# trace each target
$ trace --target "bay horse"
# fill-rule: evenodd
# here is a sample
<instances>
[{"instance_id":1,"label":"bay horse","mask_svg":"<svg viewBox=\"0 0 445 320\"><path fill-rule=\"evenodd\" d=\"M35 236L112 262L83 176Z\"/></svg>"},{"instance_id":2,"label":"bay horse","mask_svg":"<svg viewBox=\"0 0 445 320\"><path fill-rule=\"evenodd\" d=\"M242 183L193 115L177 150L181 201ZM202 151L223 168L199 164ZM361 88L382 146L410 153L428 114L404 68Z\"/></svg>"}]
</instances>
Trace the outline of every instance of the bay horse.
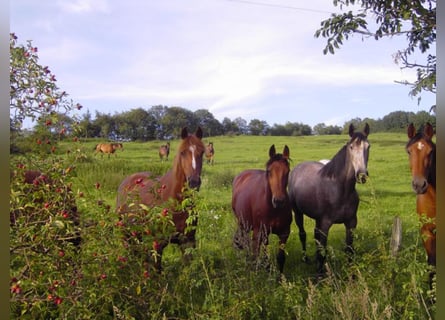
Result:
<instances>
[{"instance_id":1,"label":"bay horse","mask_svg":"<svg viewBox=\"0 0 445 320\"><path fill-rule=\"evenodd\" d=\"M209 142L206 146L205 152L206 162L209 164L213 165L214 163L214 156L215 152L213 144L213 142Z\"/></svg>"},{"instance_id":2,"label":"bay horse","mask_svg":"<svg viewBox=\"0 0 445 320\"><path fill-rule=\"evenodd\" d=\"M420 232L422 236L423 245L427 254L427 263L432 266L436 266L436 226L435 222L436 212L436 146L432 139L434 135L434 131L433 126L428 122L420 132L416 132L415 126L411 123L408 127L407 131L409 140L406 145L406 150L408 154L412 180L411 184L413 190L416 194L416 210L422 223ZM430 280L431 280L434 273L430 273Z\"/></svg>"},{"instance_id":3,"label":"bay horse","mask_svg":"<svg viewBox=\"0 0 445 320\"><path fill-rule=\"evenodd\" d=\"M161 161L165 160L168 161L168 159L170 151L170 142L168 142L164 145L161 145L159 149L159 156Z\"/></svg>"},{"instance_id":4,"label":"bay horse","mask_svg":"<svg viewBox=\"0 0 445 320\"><path fill-rule=\"evenodd\" d=\"M182 250L183 245L190 244L195 245L195 228L187 230L189 214L186 210L178 211L178 206L185 197L184 192L184 187L199 190L201 182L202 161L205 147L201 140L203 135L202 129L199 126L194 134L189 134L187 128L183 128L181 134L181 142L178 147L178 150L173 162L173 167L165 174L159 178L153 177L150 172L138 172L126 177L121 183L118 188L116 210L119 215L128 214L132 211L130 204L142 204L151 207L158 205L168 205L173 218L176 232L172 235L168 241L162 241L156 249L158 257L156 264L156 269L161 270L161 259L164 248L170 243L175 243L180 245ZM154 190L161 188L162 192L158 193ZM193 226L197 226L196 218L193 222Z\"/></svg>"},{"instance_id":5,"label":"bay horse","mask_svg":"<svg viewBox=\"0 0 445 320\"><path fill-rule=\"evenodd\" d=\"M103 153L108 154L108 158L110 158L110 155L116 153L114 152L118 149L122 149L123 151L123 144L121 143L100 143L96 145L94 149L95 150L95 154L100 153L103 159Z\"/></svg>"},{"instance_id":6,"label":"bay horse","mask_svg":"<svg viewBox=\"0 0 445 320\"><path fill-rule=\"evenodd\" d=\"M299 236L302 246L304 262L309 260L306 254L306 233L304 227L304 214L316 221L314 236L317 246L316 256L318 276L322 276L324 272L325 252L329 230L332 224L344 224L346 231L346 252L353 253L353 231L357 225L357 211L359 203L359 197L355 187L357 183L365 183L368 175L367 165L368 161L370 144L367 139L369 132L369 126L367 122L363 132L356 132L352 123L349 127L350 140L338 151L330 161L325 164L318 161L309 161L300 163L291 171L289 179L289 196L291 205L294 212L296 223L299 229Z\"/></svg>"},{"instance_id":7,"label":"bay horse","mask_svg":"<svg viewBox=\"0 0 445 320\"><path fill-rule=\"evenodd\" d=\"M292 214L287 191L288 177L290 169L289 162L289 149L287 145L285 146L282 154L277 153L273 144L269 150L269 159L266 164L266 170L252 169L243 171L234 178L232 192L232 208L238 223L238 228L235 234L233 242L238 247L242 249L249 243L248 236L249 232L253 230L251 246L255 258L259 256L261 246L265 247L268 243L268 237L270 233L278 235L280 244L277 256L277 262L280 273L284 270L285 254L284 248L290 233L290 227L292 220Z\"/></svg>"}]
</instances>

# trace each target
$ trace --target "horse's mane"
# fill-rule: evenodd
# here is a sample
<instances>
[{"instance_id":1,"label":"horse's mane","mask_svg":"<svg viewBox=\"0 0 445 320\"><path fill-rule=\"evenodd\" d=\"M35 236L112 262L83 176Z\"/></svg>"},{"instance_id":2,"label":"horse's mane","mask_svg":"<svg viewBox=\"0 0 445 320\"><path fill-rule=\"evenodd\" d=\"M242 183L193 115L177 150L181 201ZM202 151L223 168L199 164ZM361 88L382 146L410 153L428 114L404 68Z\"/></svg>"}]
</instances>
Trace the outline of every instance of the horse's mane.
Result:
<instances>
[{"instance_id":1,"label":"horse's mane","mask_svg":"<svg viewBox=\"0 0 445 320\"><path fill-rule=\"evenodd\" d=\"M278 153L269 158L269 159L266 164L266 169L272 162L279 161L285 161L288 166L289 166L289 159L283 156L283 154Z\"/></svg>"},{"instance_id":2,"label":"horse's mane","mask_svg":"<svg viewBox=\"0 0 445 320\"><path fill-rule=\"evenodd\" d=\"M431 164L426 173L428 183L432 185L435 189L436 187L436 144L432 141L424 136L423 130L419 130L414 137L411 138L406 145L406 148L408 148L412 145L418 142L419 140L424 139L432 149L432 151L430 155L430 162Z\"/></svg>"},{"instance_id":3,"label":"horse's mane","mask_svg":"<svg viewBox=\"0 0 445 320\"><path fill-rule=\"evenodd\" d=\"M337 176L342 171L345 166L346 158L346 147L352 142L356 140L359 143L368 138L364 134L360 132L355 132L352 136L350 140L337 152L331 160L320 169L320 173L322 177L333 178Z\"/></svg>"}]
</instances>

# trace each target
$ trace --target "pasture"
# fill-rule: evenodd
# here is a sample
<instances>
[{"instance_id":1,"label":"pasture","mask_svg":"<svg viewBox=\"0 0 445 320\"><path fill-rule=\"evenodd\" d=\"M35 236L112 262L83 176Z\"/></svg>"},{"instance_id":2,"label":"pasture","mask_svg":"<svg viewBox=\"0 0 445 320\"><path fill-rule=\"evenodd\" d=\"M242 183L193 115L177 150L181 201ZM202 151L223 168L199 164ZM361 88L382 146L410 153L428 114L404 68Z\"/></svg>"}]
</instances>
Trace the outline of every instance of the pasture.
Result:
<instances>
[{"instance_id":1,"label":"pasture","mask_svg":"<svg viewBox=\"0 0 445 320\"><path fill-rule=\"evenodd\" d=\"M355 257L349 262L344 251L345 227L335 223L330 230L327 248L327 277L316 280L314 221L306 217L304 221L307 234L307 254L311 263L304 262L296 224L292 222L290 235L285 248L286 254L283 277L279 280L275 258L278 248L278 238L271 234L268 249L272 269L254 268L245 252L235 249L232 242L236 227L236 220L231 208L232 179L244 169L265 169L271 144L281 151L286 144L289 148L291 169L299 163L308 160L331 159L349 139L347 135L291 137L227 136L203 138L204 145L212 140L215 150L214 165L203 163L201 188L196 197L199 220L197 230L197 245L191 262L184 263L179 249L173 244L164 250L162 275L151 282L140 282L133 278L124 283L116 274L107 288L113 298L104 296L94 312L102 319L119 318L183 319L434 319L435 305L429 301L436 296L428 288L428 269L420 235L415 203L415 195L411 188L411 179L405 146L408 137L401 133L371 133L368 138L371 145L368 165L369 177L366 184L357 185L360 201L358 212L358 224L354 234ZM82 253L86 255L99 251L109 257L115 251L122 255L122 249L117 249L120 240L115 238L115 225L118 217L115 212L116 192L120 183L126 176L139 171L150 171L160 176L171 167L179 140L170 140L171 152L168 161L159 161L159 146L166 141L128 142L110 158L93 157L93 149L99 140L85 140L74 150L70 143L64 141L60 147L60 155L70 150L68 158L75 159L75 177L73 181L73 191L84 194L78 201L86 225L95 227L85 227ZM390 255L390 242L393 220L397 215L402 221L402 246L396 258ZM107 204L109 210L94 209L90 203Z\"/></svg>"}]
</instances>

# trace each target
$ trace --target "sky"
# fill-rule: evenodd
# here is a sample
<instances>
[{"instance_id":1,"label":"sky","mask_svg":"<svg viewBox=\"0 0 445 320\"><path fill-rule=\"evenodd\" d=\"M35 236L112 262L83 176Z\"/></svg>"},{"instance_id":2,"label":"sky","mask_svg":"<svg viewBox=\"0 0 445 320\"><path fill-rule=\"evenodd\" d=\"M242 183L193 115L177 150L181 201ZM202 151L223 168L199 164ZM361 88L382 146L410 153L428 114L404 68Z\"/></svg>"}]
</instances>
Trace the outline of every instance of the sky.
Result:
<instances>
[{"instance_id":1,"label":"sky","mask_svg":"<svg viewBox=\"0 0 445 320\"><path fill-rule=\"evenodd\" d=\"M340 10L328 0L299 1L283 0L162 0L130 0L126 1L108 0L15 0L10 2L10 31L16 34L19 43L25 44L28 39L38 48L39 63L50 68L56 76L58 87L70 94L69 98L84 107L81 112L113 114L137 108L149 108L156 105L177 106L191 110L208 109L220 122L226 117L232 120L241 117L248 122L253 119L265 121L270 125L297 122L314 126L321 123L342 126L345 122L354 118L367 118L380 119L392 111L429 111L436 98L432 93L423 93L420 101L409 96L409 87L395 83L402 80L415 81L415 71L403 69L394 62L393 54L406 47L406 38L398 37L376 40L354 35L333 55L322 55L326 39L313 37L321 22Z\"/></svg>"}]
</instances>

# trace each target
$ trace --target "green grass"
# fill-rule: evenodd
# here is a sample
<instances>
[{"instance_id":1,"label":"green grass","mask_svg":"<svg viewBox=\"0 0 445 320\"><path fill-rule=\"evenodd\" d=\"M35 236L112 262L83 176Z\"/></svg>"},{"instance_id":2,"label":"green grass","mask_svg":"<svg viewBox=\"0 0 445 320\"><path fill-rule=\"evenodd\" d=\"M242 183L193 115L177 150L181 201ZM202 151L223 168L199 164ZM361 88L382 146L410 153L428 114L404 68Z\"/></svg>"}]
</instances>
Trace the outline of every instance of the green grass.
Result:
<instances>
[{"instance_id":1,"label":"green grass","mask_svg":"<svg viewBox=\"0 0 445 320\"><path fill-rule=\"evenodd\" d=\"M264 270L252 271L243 253L233 249L232 240L236 224L231 208L231 180L244 169L258 168L263 169L268 158L268 149L273 143L281 154L285 143L289 146L292 167L303 161L332 158L347 140L347 136L280 137L228 136L204 139L205 143L213 141L215 149L215 165L203 164L202 185L199 193L200 205L198 232L198 244L194 260L190 266L183 266L179 249L175 246L167 247L164 257L165 270L169 277L164 288L167 293L160 308L167 315L175 315L179 318L214 319L278 318L279 313L286 318L319 319L428 319L429 307L422 305L427 289L425 270L425 255L419 239L417 215L415 209L415 196L411 189L408 161L404 148L406 136L402 134L370 133L369 140L371 145L368 169L370 177L366 184L357 186L361 201L358 213L358 223L354 245L357 252L352 265L348 265L346 257L343 253L345 232L343 225L335 225L331 228L328 241L330 276L320 282L314 281L315 264L304 264L296 226L292 222L292 231L286 247L287 255L284 273L286 281L279 283L275 281L276 274ZM170 168L179 141L171 141L171 152L169 162L160 162L157 152L162 141L124 143L124 151L119 150L109 158L93 154L93 148L97 141L86 141L80 145L86 156L77 162L75 188L94 198L99 198L110 204L113 213L118 185L125 176L138 171L150 171L161 175ZM389 256L389 245L392 223L395 216L402 218L403 243L399 260L395 261ZM308 236L308 254L314 261L315 247L313 236L314 222L306 217L305 225ZM269 254L274 257L277 244L276 236L270 235ZM71 150L70 157L76 153L67 142L61 145L62 152ZM118 218L112 214L101 218L112 222ZM100 190L95 189L95 183L100 183ZM349 277L353 272L356 280Z\"/></svg>"}]
</instances>

